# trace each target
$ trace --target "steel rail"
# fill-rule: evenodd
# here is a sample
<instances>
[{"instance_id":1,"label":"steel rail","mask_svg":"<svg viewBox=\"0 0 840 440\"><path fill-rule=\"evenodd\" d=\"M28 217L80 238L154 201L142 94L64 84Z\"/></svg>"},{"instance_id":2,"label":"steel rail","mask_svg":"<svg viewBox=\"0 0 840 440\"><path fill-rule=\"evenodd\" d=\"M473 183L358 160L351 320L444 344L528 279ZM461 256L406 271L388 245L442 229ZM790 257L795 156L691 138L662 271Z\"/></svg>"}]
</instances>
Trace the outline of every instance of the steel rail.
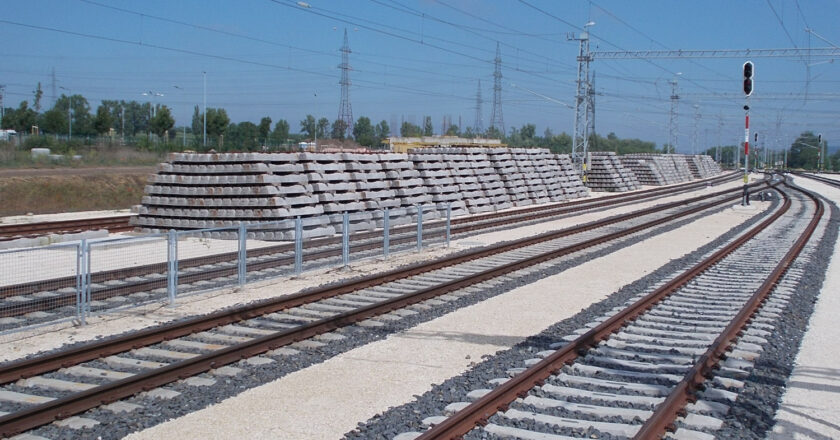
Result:
<instances>
[{"instance_id":1,"label":"steel rail","mask_svg":"<svg viewBox=\"0 0 840 440\"><path fill-rule=\"evenodd\" d=\"M42 235L48 233L71 232L99 229L106 229L110 231L127 231L133 228L129 223L130 215L94 218L30 223L21 223L0 225L0 240L9 240L21 237L29 237Z\"/></svg>"},{"instance_id":2,"label":"steel rail","mask_svg":"<svg viewBox=\"0 0 840 440\"><path fill-rule=\"evenodd\" d=\"M817 181L821 183L840 188L840 181L810 174L795 172L791 173L799 177L802 177Z\"/></svg>"},{"instance_id":3,"label":"steel rail","mask_svg":"<svg viewBox=\"0 0 840 440\"><path fill-rule=\"evenodd\" d=\"M497 213L491 213L452 220L452 226L467 223L452 230L454 234L495 227L518 222L532 221L537 219L611 205L610 201L617 200L621 203L653 197L660 194L673 193L674 188L681 192L712 183L721 183L738 177L735 172L699 182L691 182L666 188L654 188L629 194L621 194L602 197L597 199L577 200L561 204L553 204ZM48 284L53 289L76 286L76 276L54 278L54 279L0 286L0 298L34 293L44 290L44 285ZM135 267L91 273L91 283L101 283L107 281L166 272L167 263L154 263ZM190 258L178 262L181 269L236 261L238 255L235 251L203 257ZM247 257L257 257L293 251L294 246L290 244L282 244L247 251ZM340 237L328 237L309 240L308 245L313 246L323 246L340 243ZM354 241L380 237L381 232L364 232L353 235ZM391 229L393 234L413 231L413 226L398 226ZM429 222L430 227L440 226L443 222ZM432 238L441 234L432 231ZM553 214L535 214L545 211ZM166 286L164 282L154 288ZM491 221L484 224L478 223L486 220Z\"/></svg>"},{"instance_id":4,"label":"steel rail","mask_svg":"<svg viewBox=\"0 0 840 440\"><path fill-rule=\"evenodd\" d=\"M32 312L74 304L76 300L76 293L63 293L56 296L35 298L25 302L18 303L12 308L0 309L0 317L8 317L19 316ZM109 298L166 287L166 279L160 279L140 281L114 286L91 290L90 294L91 300L104 300ZM656 206L624 215L602 220L592 223L593 227L605 226L638 215L644 215L736 191L742 189L731 189ZM179 284L188 284L198 281L238 275L238 268L232 264L232 260L219 260L216 255L208 258L214 263L231 262L231 266L211 269L210 270L179 275L178 280ZM258 271L276 267L291 266L294 261L294 257L289 255L268 259L246 265L249 271ZM315 259L323 259L340 256L341 249L328 249L305 254L304 258ZM366 251L378 249L382 245L378 242L370 242L352 246L355 251ZM391 239L391 243L397 245L412 242L416 239L412 236ZM427 234L427 238L443 235L443 231ZM756 182L749 186L754 187L764 184L764 182ZM454 233L461 233L461 229L456 229ZM9 294L0 292L0 297ZM166 269L161 269L161 274ZM263 251L258 249L254 251Z\"/></svg>"},{"instance_id":5,"label":"steel rail","mask_svg":"<svg viewBox=\"0 0 840 440\"><path fill-rule=\"evenodd\" d=\"M452 230L453 235L535 220L612 205L613 196L607 196L593 201L587 199L588 204L574 203L536 208L537 213L522 214L522 210L461 219L452 224L468 223L460 226L454 226ZM67 287L74 287L77 281L75 276L15 284L0 287L0 298L34 293L45 290L45 284L52 290ZM156 273L165 273L167 269L166 263L155 263L135 267L92 273L90 282L94 284L112 280L149 275ZM179 269L183 269L227 262L233 264L239 256L235 251L208 256L191 258L179 261ZM248 258L265 256L294 250L292 245L284 244L257 249L248 250L246 254ZM144 287L131 287L136 284L119 286L123 294L165 287L167 282L163 279L140 282ZM337 256L337 250L305 254L303 258L327 258ZM324 238L310 241L309 246L319 246L338 243L338 238ZM66 294L67 298L52 298L52 301L42 301L60 305L69 301L73 303L74 299ZM621 203L652 197L658 194L626 197L620 199ZM193 279L203 279L200 274L181 275L181 283L186 283ZM355 245L353 249L372 250L380 246L377 241L377 245ZM396 238L392 241L396 245L413 241L412 237ZM432 231L427 234L427 238L443 237L444 231ZM382 233L362 233L361 239L379 237ZM41 305L33 304L25 313L36 311ZM393 234L411 228L394 228ZM476 223L486 218L491 220L483 223ZM353 239L359 239L360 235L356 234ZM727 180L733 176L725 176ZM226 276L234 274L229 272Z\"/></svg>"},{"instance_id":6,"label":"steel rail","mask_svg":"<svg viewBox=\"0 0 840 440\"><path fill-rule=\"evenodd\" d=\"M138 340L141 346L160 342L218 326L251 318L385 283L477 259L598 228L663 209L655 206L644 213L636 212L534 236L510 242L498 244L431 262L423 262L380 274L374 274L351 281L322 287L275 299L266 300L229 311L221 311L157 328L145 330L126 336L113 338L43 357L17 361L0 366L0 385L85 361L135 348ZM741 187L728 191L735 194L726 199L693 208L691 212L686 211L681 215L687 215L740 197ZM713 197L720 195L716 193L696 198Z\"/></svg>"},{"instance_id":7,"label":"steel rail","mask_svg":"<svg viewBox=\"0 0 840 440\"><path fill-rule=\"evenodd\" d=\"M800 188L794 188L808 196L815 203L815 211L808 225L791 248L761 285L750 298L745 305L680 381L664 401L655 408L652 416L646 420L634 438L639 440L659 438L667 432L676 432L675 420L684 414L686 405L697 400L696 392L719 365L726 352L730 351L739 337L743 335L745 327L749 324L781 279L804 248L816 229L824 213L823 203L812 193Z\"/></svg>"},{"instance_id":8,"label":"steel rail","mask_svg":"<svg viewBox=\"0 0 840 440\"><path fill-rule=\"evenodd\" d=\"M782 193L785 200L782 206L768 218L715 253L682 273L667 283L611 317L542 360L527 370L514 376L484 396L423 433L417 440L455 439L464 435L480 424L485 424L489 418L497 412L506 410L511 402L526 395L533 387L543 384L546 379L560 370L564 365L573 363L576 359L620 329L625 325L650 309L682 286L754 237L783 215L792 204L786 194Z\"/></svg>"},{"instance_id":9,"label":"steel rail","mask_svg":"<svg viewBox=\"0 0 840 440\"><path fill-rule=\"evenodd\" d=\"M680 212L558 249L405 295L307 324L172 364L165 367L100 386L0 417L0 435L10 436L65 417L154 388L314 336L453 291L619 238L740 198L737 193L722 200L690 208ZM98 348L92 351L86 346L44 357L16 362L2 369L4 384L14 378L38 374L100 357L142 346L150 341L161 341L279 310L290 306L287 298L241 308L232 312L221 312L212 317L202 317L168 326L167 332L148 330L137 336L128 336L91 344ZM318 289L314 293L321 298L326 298L384 282L374 276L351 284ZM461 256L442 260L413 269L419 273L448 266ZM296 304L311 302L312 298L299 293L293 300ZM399 278L398 271L391 272L390 277ZM523 242L532 243L535 237ZM14 374L6 373L16 370Z\"/></svg>"}]
</instances>

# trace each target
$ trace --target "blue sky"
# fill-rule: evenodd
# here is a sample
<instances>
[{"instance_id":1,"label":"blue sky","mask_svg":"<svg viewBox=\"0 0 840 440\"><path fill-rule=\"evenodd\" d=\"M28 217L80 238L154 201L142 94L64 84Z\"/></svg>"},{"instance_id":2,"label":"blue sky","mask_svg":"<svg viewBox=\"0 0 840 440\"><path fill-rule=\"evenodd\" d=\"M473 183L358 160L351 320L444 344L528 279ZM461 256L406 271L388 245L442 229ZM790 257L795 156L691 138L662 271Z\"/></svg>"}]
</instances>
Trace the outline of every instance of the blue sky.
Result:
<instances>
[{"instance_id":1,"label":"blue sky","mask_svg":"<svg viewBox=\"0 0 840 440\"><path fill-rule=\"evenodd\" d=\"M808 48L840 44L840 2L833 0L584 1L504 0L310 0L306 9L293 0L198 1L4 0L0 20L0 84L6 84L6 107L29 98L39 80L45 91L45 105L51 106L53 68L57 86L86 96L94 109L102 99L148 100L144 90L164 94L154 99L173 108L177 123L189 122L193 107L203 100L202 72L207 72L207 106L225 108L233 121L257 121L264 116L287 119L295 132L306 113L336 119L340 100L340 48L345 27L350 40L351 98L354 117L367 116L376 121L421 123L423 115L430 115L438 128L446 115L462 127L474 125L477 84L481 80L483 126L490 126L495 48L501 44L504 126L536 123L537 131L572 132L578 42L567 40L567 33L579 33L583 24L591 20L592 50ZM711 59L597 60L592 64L596 77L596 131L666 143L672 79L679 78L679 151L690 152L698 108L698 146L720 143L734 144L743 138L742 58ZM820 131L829 142L840 137L840 59L755 58L756 80L750 124L771 147L777 141L788 145L802 130Z\"/></svg>"}]
</instances>

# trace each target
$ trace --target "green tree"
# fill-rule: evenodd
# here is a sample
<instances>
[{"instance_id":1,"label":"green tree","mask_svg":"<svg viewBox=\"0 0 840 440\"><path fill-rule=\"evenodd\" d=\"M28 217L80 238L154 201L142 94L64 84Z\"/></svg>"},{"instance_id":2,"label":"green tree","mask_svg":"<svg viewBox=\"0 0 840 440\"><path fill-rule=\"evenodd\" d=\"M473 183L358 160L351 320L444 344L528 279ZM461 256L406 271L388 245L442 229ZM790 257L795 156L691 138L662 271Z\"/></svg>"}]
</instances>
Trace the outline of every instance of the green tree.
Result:
<instances>
[{"instance_id":1,"label":"green tree","mask_svg":"<svg viewBox=\"0 0 840 440\"><path fill-rule=\"evenodd\" d=\"M204 133L204 125L203 114L201 113L198 105L194 106L194 111L191 124L192 132L196 134L201 134L202 138Z\"/></svg>"},{"instance_id":2,"label":"green tree","mask_svg":"<svg viewBox=\"0 0 840 440\"><path fill-rule=\"evenodd\" d=\"M376 132L368 117L363 116L358 118L353 128L353 134L356 141L361 145L368 147L375 145Z\"/></svg>"},{"instance_id":3,"label":"green tree","mask_svg":"<svg viewBox=\"0 0 840 440\"><path fill-rule=\"evenodd\" d=\"M460 130L458 126L454 124L453 124L448 127L446 133L444 133L448 136L460 136Z\"/></svg>"},{"instance_id":4,"label":"green tree","mask_svg":"<svg viewBox=\"0 0 840 440\"><path fill-rule=\"evenodd\" d=\"M281 119L276 122L272 135L273 140L277 143L283 143L289 138L289 134L290 128L289 124L285 119Z\"/></svg>"},{"instance_id":5,"label":"green tree","mask_svg":"<svg viewBox=\"0 0 840 440\"><path fill-rule=\"evenodd\" d=\"M267 143L268 138L271 131L271 125L272 121L270 117L263 117L260 121L258 128L259 132L259 136L261 140Z\"/></svg>"},{"instance_id":6,"label":"green tree","mask_svg":"<svg viewBox=\"0 0 840 440\"><path fill-rule=\"evenodd\" d=\"M406 137L417 137L422 136L423 132L419 126L406 121L401 124L400 131L401 136Z\"/></svg>"},{"instance_id":7,"label":"green tree","mask_svg":"<svg viewBox=\"0 0 840 440\"><path fill-rule=\"evenodd\" d=\"M308 138L313 139L316 133L316 122L315 118L311 114L307 114L304 120L300 120L300 132L303 133L305 132Z\"/></svg>"},{"instance_id":8,"label":"green tree","mask_svg":"<svg viewBox=\"0 0 840 440\"><path fill-rule=\"evenodd\" d=\"M5 114L3 118L2 125L2 129L12 129L18 132L28 132L33 125L37 125L38 121L38 113L28 106L28 101L21 101L17 109L13 109L9 108L5 110Z\"/></svg>"},{"instance_id":9,"label":"green tree","mask_svg":"<svg viewBox=\"0 0 840 440\"><path fill-rule=\"evenodd\" d=\"M220 108L207 108L207 132L208 136L218 137L225 135L227 129L230 123L230 120L225 110Z\"/></svg>"},{"instance_id":10,"label":"green tree","mask_svg":"<svg viewBox=\"0 0 840 440\"><path fill-rule=\"evenodd\" d=\"M93 125L97 133L102 134L107 134L112 127L114 121L112 116L108 108L104 105L100 105L97 110Z\"/></svg>"},{"instance_id":11,"label":"green tree","mask_svg":"<svg viewBox=\"0 0 840 440\"><path fill-rule=\"evenodd\" d=\"M425 116L424 119L423 132L423 136L431 136L434 134L434 130L432 122L431 116Z\"/></svg>"},{"instance_id":12,"label":"green tree","mask_svg":"<svg viewBox=\"0 0 840 440\"><path fill-rule=\"evenodd\" d=\"M60 109L53 108L43 113L39 125L40 129L46 133L56 134L68 133L68 120L66 112L62 112Z\"/></svg>"},{"instance_id":13,"label":"green tree","mask_svg":"<svg viewBox=\"0 0 840 440\"><path fill-rule=\"evenodd\" d=\"M485 135L487 138L494 139L502 139L502 134L500 130L493 126L491 126L485 131Z\"/></svg>"},{"instance_id":14,"label":"green tree","mask_svg":"<svg viewBox=\"0 0 840 440\"><path fill-rule=\"evenodd\" d=\"M330 127L330 121L326 118L323 117L318 120L317 125L317 137L322 139L327 138L328 131Z\"/></svg>"},{"instance_id":15,"label":"green tree","mask_svg":"<svg viewBox=\"0 0 840 440\"><path fill-rule=\"evenodd\" d=\"M331 137L334 139L344 140L346 134L347 128L347 124L344 120L336 119L333 123L331 129Z\"/></svg>"},{"instance_id":16,"label":"green tree","mask_svg":"<svg viewBox=\"0 0 840 440\"><path fill-rule=\"evenodd\" d=\"M536 132L536 125L528 123L530 124L524 124L519 131L523 139L527 140L534 139Z\"/></svg>"},{"instance_id":17,"label":"green tree","mask_svg":"<svg viewBox=\"0 0 840 440\"><path fill-rule=\"evenodd\" d=\"M390 135L390 127L387 121L381 120L375 127L375 134L379 141L386 138Z\"/></svg>"},{"instance_id":18,"label":"green tree","mask_svg":"<svg viewBox=\"0 0 840 440\"><path fill-rule=\"evenodd\" d=\"M257 125L248 121L237 124L230 123L224 137L224 149L227 151L254 151L259 149L260 145L260 131Z\"/></svg>"},{"instance_id":19,"label":"green tree","mask_svg":"<svg viewBox=\"0 0 840 440\"><path fill-rule=\"evenodd\" d=\"M817 169L819 156L818 151L818 139L817 135L810 131L802 132L791 146L788 157L788 164L790 168Z\"/></svg>"},{"instance_id":20,"label":"green tree","mask_svg":"<svg viewBox=\"0 0 840 440\"><path fill-rule=\"evenodd\" d=\"M151 121L151 131L160 137L163 137L167 132L173 128L175 122L168 107L164 105L156 109L154 116Z\"/></svg>"}]
</instances>

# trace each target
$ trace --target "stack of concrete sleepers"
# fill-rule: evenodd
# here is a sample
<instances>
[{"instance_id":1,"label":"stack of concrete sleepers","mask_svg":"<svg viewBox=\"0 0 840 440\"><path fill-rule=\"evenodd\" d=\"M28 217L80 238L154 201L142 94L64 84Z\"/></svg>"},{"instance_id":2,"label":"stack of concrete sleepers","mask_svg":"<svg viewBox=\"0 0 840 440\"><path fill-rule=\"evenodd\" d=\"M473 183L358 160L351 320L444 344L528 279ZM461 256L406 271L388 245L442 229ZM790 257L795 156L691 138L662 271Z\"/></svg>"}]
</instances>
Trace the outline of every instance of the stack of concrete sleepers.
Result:
<instances>
[{"instance_id":1,"label":"stack of concrete sleepers","mask_svg":"<svg viewBox=\"0 0 840 440\"><path fill-rule=\"evenodd\" d=\"M697 169L697 178L705 179L716 175L720 173L720 168L709 155L694 155L690 157Z\"/></svg>"},{"instance_id":2,"label":"stack of concrete sleepers","mask_svg":"<svg viewBox=\"0 0 840 440\"><path fill-rule=\"evenodd\" d=\"M317 197L317 201L327 215L328 222L336 231L341 232L343 225L343 213L348 213L349 217L350 232L374 229L372 214L366 210L373 205L361 201L361 193L357 192L358 186L361 180L356 180L359 176L355 176L347 170L347 164L340 154L314 153L299 153L298 160L304 170L303 175L307 177L313 189L312 197Z\"/></svg>"},{"instance_id":3,"label":"stack of concrete sleepers","mask_svg":"<svg viewBox=\"0 0 840 440\"><path fill-rule=\"evenodd\" d=\"M524 180L527 188L528 196L532 203L546 203L550 201L547 189L537 170L539 161L534 153L538 153L539 149L512 148L511 152L518 169Z\"/></svg>"},{"instance_id":4,"label":"stack of concrete sleepers","mask_svg":"<svg viewBox=\"0 0 840 440\"><path fill-rule=\"evenodd\" d=\"M589 188L595 191L620 192L628 191L637 189L639 186L637 179L631 170L623 166L617 155L613 152L590 152L589 157L590 168L587 173L587 184Z\"/></svg>"},{"instance_id":5,"label":"stack of concrete sleepers","mask_svg":"<svg viewBox=\"0 0 840 440\"><path fill-rule=\"evenodd\" d=\"M468 162L487 201L487 206L480 209L492 210L505 209L513 206L510 197L507 192L501 177L497 174L495 169L489 159L488 153L486 148L461 148L462 152L465 156ZM482 212L478 210L473 211L471 207L471 212Z\"/></svg>"},{"instance_id":6,"label":"stack of concrete sleepers","mask_svg":"<svg viewBox=\"0 0 840 440\"><path fill-rule=\"evenodd\" d=\"M533 159L536 163L535 167L540 178L545 186L549 199L554 202L558 202L568 199L564 186L568 179L565 173L561 170L558 162L556 156L546 149L538 149L532 155Z\"/></svg>"},{"instance_id":7,"label":"stack of concrete sleepers","mask_svg":"<svg viewBox=\"0 0 840 440\"><path fill-rule=\"evenodd\" d=\"M576 198L585 197L589 194L589 190L583 183L580 174L576 171L569 155L565 154L556 154L555 159L559 169L558 173L566 176L566 180L562 184L565 194L567 198Z\"/></svg>"},{"instance_id":8,"label":"stack of concrete sleepers","mask_svg":"<svg viewBox=\"0 0 840 440\"><path fill-rule=\"evenodd\" d=\"M271 222L302 216L310 218L304 223L307 230L316 234L327 234L336 232L324 220L311 218L324 213L324 208L312 194L313 189L306 176L301 174L302 166L296 162L296 155L272 155L274 160L265 160L265 155L253 153L201 154L177 153L172 155L172 160L159 166L158 173L150 176L141 205L136 208L137 214L133 221L136 226L149 230L218 228L235 226L241 223ZM261 231L256 238L284 239L283 230ZM233 238L234 232L212 234L224 238Z\"/></svg>"},{"instance_id":9,"label":"stack of concrete sleepers","mask_svg":"<svg viewBox=\"0 0 840 440\"><path fill-rule=\"evenodd\" d=\"M487 148L488 157L494 169L501 179L513 206L525 206L534 203L529 197L524 177L517 166L510 149L506 148Z\"/></svg>"},{"instance_id":10,"label":"stack of concrete sleepers","mask_svg":"<svg viewBox=\"0 0 840 440\"><path fill-rule=\"evenodd\" d=\"M692 174L689 165L688 161L685 155L677 154L669 154L665 156L667 156L672 160L674 164L681 182L689 181L692 180Z\"/></svg>"},{"instance_id":11,"label":"stack of concrete sleepers","mask_svg":"<svg viewBox=\"0 0 840 440\"><path fill-rule=\"evenodd\" d=\"M391 214L397 217L404 215L410 217L412 221L416 221L417 215L417 205L428 205L432 203L432 195L427 193L419 171L414 168L414 164L408 160L408 155L403 153L383 153L379 155L383 170L390 182L390 188L394 190L401 206L392 210ZM435 209L429 210L427 206L423 213L423 220L440 218L440 213Z\"/></svg>"},{"instance_id":12,"label":"stack of concrete sleepers","mask_svg":"<svg viewBox=\"0 0 840 440\"><path fill-rule=\"evenodd\" d=\"M410 151L408 157L422 179L426 194L431 196L432 203L440 207L450 203L453 216L463 215L469 213L461 193L447 161L444 159L445 155L436 148L423 148Z\"/></svg>"},{"instance_id":13,"label":"stack of concrete sleepers","mask_svg":"<svg viewBox=\"0 0 840 440\"><path fill-rule=\"evenodd\" d=\"M650 154L632 154L630 155L623 155L619 157L623 165L631 170L637 178L640 184L645 185L655 185L659 186L668 184L656 162Z\"/></svg>"},{"instance_id":14,"label":"stack of concrete sleepers","mask_svg":"<svg viewBox=\"0 0 840 440\"><path fill-rule=\"evenodd\" d=\"M464 148L441 148L442 152L463 199L470 213L479 213L491 211L494 209L491 203L480 183L475 171L475 167L477 167L477 161L471 159L472 154L467 153Z\"/></svg>"}]
</instances>

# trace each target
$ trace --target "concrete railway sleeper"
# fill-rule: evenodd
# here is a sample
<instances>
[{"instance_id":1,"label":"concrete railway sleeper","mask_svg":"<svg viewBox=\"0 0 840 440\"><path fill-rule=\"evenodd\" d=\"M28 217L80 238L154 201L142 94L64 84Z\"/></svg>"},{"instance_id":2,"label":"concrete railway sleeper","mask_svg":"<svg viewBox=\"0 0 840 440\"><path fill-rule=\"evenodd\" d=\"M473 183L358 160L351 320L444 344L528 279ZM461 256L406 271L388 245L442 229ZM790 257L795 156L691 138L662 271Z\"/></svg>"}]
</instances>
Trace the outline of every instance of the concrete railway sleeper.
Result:
<instances>
[{"instance_id":1,"label":"concrete railway sleeper","mask_svg":"<svg viewBox=\"0 0 840 440\"><path fill-rule=\"evenodd\" d=\"M731 173L699 182L693 182L666 188L656 188L632 193L607 196L592 200L579 200L557 204L542 205L511 211L484 214L452 219L453 234L457 234L544 219L571 213L577 213L585 210L604 207L613 207L625 203L695 190L704 186L723 183L739 176ZM60 278L14 285L0 286L0 298L17 295L23 295L44 291L44 284L56 289L75 286L75 277ZM166 263L160 263L102 272L91 273L91 282L98 283L164 272L166 268ZM179 262L179 267L188 268L235 261L238 255L234 252L205 257L185 259ZM293 245L281 244L265 248L248 250L248 258L293 252ZM339 244L341 239L337 237L310 239L309 246L318 247ZM358 241L378 238L382 234L367 232L353 234L353 239ZM394 234L413 232L413 226L408 226L396 226L391 229ZM442 228L442 221L429 222L429 229ZM440 230L435 235L441 235Z\"/></svg>"},{"instance_id":2,"label":"concrete railway sleeper","mask_svg":"<svg viewBox=\"0 0 840 440\"><path fill-rule=\"evenodd\" d=\"M261 355L288 349L291 344L312 344L312 338L341 338L333 331L349 325L375 326L435 303L470 294L470 287L497 282L513 273L609 243L648 229L737 200L737 192L713 195L714 202L702 203L699 199L687 207L685 202L667 209L624 217L625 225L614 219L554 233L508 243L335 286L331 286L122 336L39 357L10 363L0 368L0 411L10 412L0 418L0 435L13 435L89 409L209 371L221 371L226 365L245 359L260 362ZM50 395L30 395L31 389L50 390ZM598 232L599 227L615 230Z\"/></svg>"},{"instance_id":3,"label":"concrete railway sleeper","mask_svg":"<svg viewBox=\"0 0 840 440\"><path fill-rule=\"evenodd\" d=\"M783 191L784 203L772 216L690 268L674 275L672 279L652 288L577 331L522 365L510 365L508 376L489 380L488 387L471 391L464 402L451 402L439 415L422 421L428 431L402 433L399 439L505 438L559 440L582 437L654 439L674 431L675 438L713 439L729 410L792 292L774 288L792 283L783 277L801 278L802 271L788 272L815 231L823 215L823 205L815 195L792 186L790 195Z\"/></svg>"},{"instance_id":4,"label":"concrete railway sleeper","mask_svg":"<svg viewBox=\"0 0 840 440\"><path fill-rule=\"evenodd\" d=\"M0 317L14 317L36 312L42 312L64 307L70 314L77 299L73 288L77 282L75 276L65 279L34 282L12 286L0 287L0 298L11 298L4 301L0 299ZM162 292L157 295L164 299L167 285L166 263L103 272L92 273L90 299L95 302L135 294L150 295L153 291ZM220 282L238 274L236 252L179 261L178 285L188 289L190 284ZM627 202L627 197L616 200L593 203L576 206L563 205L535 213L497 213L501 218L468 223L452 227L452 235L460 235L479 230L485 230L523 223L542 221L559 216L590 209L604 207ZM290 269L294 264L294 255L287 245L248 250L247 272L250 278L269 277L285 268ZM311 246L317 246L304 253L304 259L310 263L320 261L322 265L331 259L341 258L342 249L328 246L322 247L318 240L314 240ZM382 249L382 240L380 235L377 240L371 239L352 244L351 251L358 256L373 255ZM391 246L410 245L417 239L411 232L391 237ZM424 233L427 238L443 237L444 232L441 228ZM646 210L663 209L683 202L675 202Z\"/></svg>"}]
</instances>

